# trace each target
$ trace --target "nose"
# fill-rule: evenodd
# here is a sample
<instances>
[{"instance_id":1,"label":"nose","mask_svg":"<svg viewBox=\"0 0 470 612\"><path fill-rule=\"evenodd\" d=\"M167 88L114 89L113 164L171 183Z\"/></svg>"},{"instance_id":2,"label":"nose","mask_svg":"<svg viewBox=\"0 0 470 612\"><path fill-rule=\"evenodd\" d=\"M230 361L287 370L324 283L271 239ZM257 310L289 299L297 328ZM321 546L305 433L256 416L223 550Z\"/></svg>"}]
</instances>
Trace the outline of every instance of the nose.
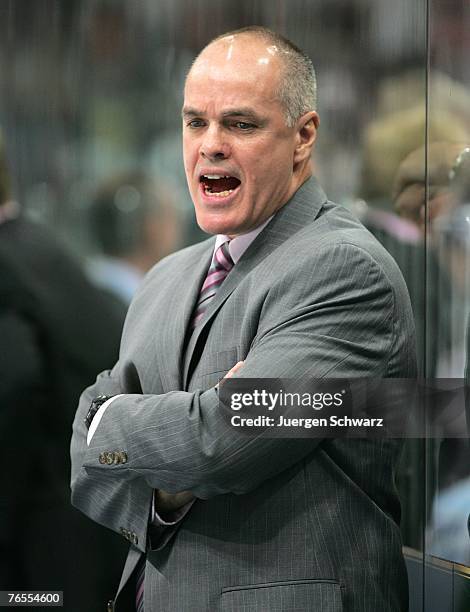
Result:
<instances>
[{"instance_id":1,"label":"nose","mask_svg":"<svg viewBox=\"0 0 470 612\"><path fill-rule=\"evenodd\" d=\"M223 134L219 127L215 125L211 125L205 132L203 140L200 149L200 153L203 158L212 161L227 159L230 155L230 147L223 135Z\"/></svg>"}]
</instances>

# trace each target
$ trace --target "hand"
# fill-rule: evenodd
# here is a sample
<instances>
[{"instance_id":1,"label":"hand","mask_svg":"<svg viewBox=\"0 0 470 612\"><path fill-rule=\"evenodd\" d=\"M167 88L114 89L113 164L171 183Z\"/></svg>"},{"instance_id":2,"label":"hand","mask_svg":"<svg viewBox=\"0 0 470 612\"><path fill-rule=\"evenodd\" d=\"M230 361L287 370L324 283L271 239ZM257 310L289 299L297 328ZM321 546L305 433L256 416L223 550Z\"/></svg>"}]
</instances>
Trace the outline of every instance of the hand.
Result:
<instances>
[{"instance_id":1,"label":"hand","mask_svg":"<svg viewBox=\"0 0 470 612\"><path fill-rule=\"evenodd\" d=\"M155 490L155 508L158 514L164 519L167 514L177 510L191 501L194 497L191 492L187 491L180 492L175 494L171 494L161 490Z\"/></svg>"},{"instance_id":2,"label":"hand","mask_svg":"<svg viewBox=\"0 0 470 612\"><path fill-rule=\"evenodd\" d=\"M448 214L454 209L457 203L455 195L452 191L449 176L449 172L455 162L457 156L465 147L464 143L434 142L428 148L427 161L424 147L419 148L408 155L401 163L396 176L393 191L394 206L397 213L415 223L424 230L427 217L431 223L437 217ZM427 194L428 202L424 201ZM426 192L426 179L428 183Z\"/></svg>"},{"instance_id":3,"label":"hand","mask_svg":"<svg viewBox=\"0 0 470 612\"><path fill-rule=\"evenodd\" d=\"M234 374L244 365L244 361L239 361L231 368L220 382L219 384L222 384L224 379L232 378Z\"/></svg>"}]
</instances>

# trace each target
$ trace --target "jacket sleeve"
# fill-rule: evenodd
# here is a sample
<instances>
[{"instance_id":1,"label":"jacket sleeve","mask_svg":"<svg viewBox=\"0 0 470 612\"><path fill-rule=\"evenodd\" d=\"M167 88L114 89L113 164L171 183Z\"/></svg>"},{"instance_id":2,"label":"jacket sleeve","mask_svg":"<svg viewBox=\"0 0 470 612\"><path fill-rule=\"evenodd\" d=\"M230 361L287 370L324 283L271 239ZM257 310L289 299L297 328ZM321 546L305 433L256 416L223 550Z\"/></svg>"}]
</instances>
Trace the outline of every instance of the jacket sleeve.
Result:
<instances>
[{"instance_id":1,"label":"jacket sleeve","mask_svg":"<svg viewBox=\"0 0 470 612\"><path fill-rule=\"evenodd\" d=\"M73 505L97 522L123 535L132 542L139 548L143 551L146 546L147 531L153 493L152 488L137 480L109 478L104 472L86 472L82 464L88 451L87 440L87 430L84 420L92 400L100 395L116 395L122 392L118 374L119 362L113 370L101 373L94 384L83 392L74 421L71 445L71 484ZM113 447L111 451L119 450L118 447Z\"/></svg>"}]
</instances>

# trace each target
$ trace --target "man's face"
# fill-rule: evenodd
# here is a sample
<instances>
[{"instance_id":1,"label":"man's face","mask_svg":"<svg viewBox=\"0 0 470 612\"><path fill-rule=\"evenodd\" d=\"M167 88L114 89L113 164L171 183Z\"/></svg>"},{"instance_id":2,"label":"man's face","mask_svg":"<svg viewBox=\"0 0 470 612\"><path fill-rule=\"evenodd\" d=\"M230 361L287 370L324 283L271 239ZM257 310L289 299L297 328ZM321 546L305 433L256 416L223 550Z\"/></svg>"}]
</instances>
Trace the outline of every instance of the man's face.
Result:
<instances>
[{"instance_id":1,"label":"man's face","mask_svg":"<svg viewBox=\"0 0 470 612\"><path fill-rule=\"evenodd\" d=\"M287 127L283 108L275 95L282 64L277 52L255 37L230 36L216 42L205 49L191 70L186 82L183 111L183 142L185 171L199 226L208 233L235 236L255 228L275 212L291 197L298 186L293 179L294 154L298 140L296 127Z\"/></svg>"}]
</instances>

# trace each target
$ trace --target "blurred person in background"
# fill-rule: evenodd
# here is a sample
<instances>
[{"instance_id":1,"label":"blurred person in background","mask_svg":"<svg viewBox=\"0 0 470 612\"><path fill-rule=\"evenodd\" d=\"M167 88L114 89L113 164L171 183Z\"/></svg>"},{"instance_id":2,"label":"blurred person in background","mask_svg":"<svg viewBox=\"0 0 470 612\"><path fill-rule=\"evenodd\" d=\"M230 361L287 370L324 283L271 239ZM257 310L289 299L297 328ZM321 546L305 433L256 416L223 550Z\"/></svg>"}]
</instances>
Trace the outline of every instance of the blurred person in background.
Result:
<instances>
[{"instance_id":1,"label":"blurred person in background","mask_svg":"<svg viewBox=\"0 0 470 612\"><path fill-rule=\"evenodd\" d=\"M428 243L439 264L440 274L429 279L438 312L439 325L437 329L438 349L434 357L436 377L463 379L470 358L468 343L470 292L470 147L464 143L444 141L430 144L426 158L423 146L408 155L401 164L394 184L394 201L396 210L428 236ZM455 438L437 439L432 445L437 473L434 496L429 496L432 503L426 533L427 549L430 554L466 565L470 564L470 548L467 525L470 505L470 448L467 439L462 439L462 423L455 423Z\"/></svg>"},{"instance_id":2,"label":"blurred person in background","mask_svg":"<svg viewBox=\"0 0 470 612\"><path fill-rule=\"evenodd\" d=\"M87 270L90 278L98 287L109 292L115 296L127 307L131 300L145 273L162 258L178 248L180 241L180 223L170 190L159 181L154 181L141 172L133 172L113 177L100 187L92 203L89 215L91 234L101 252L89 259Z\"/></svg>"},{"instance_id":3,"label":"blurred person in background","mask_svg":"<svg viewBox=\"0 0 470 612\"><path fill-rule=\"evenodd\" d=\"M450 191L446 196L445 208L441 211L441 215L434 218L432 233L433 246L451 282L451 292L448 300L446 313L450 323L450 340L446 351L442 350L438 356L437 375L441 378L452 378L461 379L465 373L468 386L469 343L470 305L470 191L460 200L459 187L451 180ZM461 424L454 422L455 438L446 438L441 441L436 453L438 474L431 515L427 531L428 551L433 555L466 565L470 565L470 542L468 538L468 521L470 505L470 448L468 439L457 439L463 435ZM470 161L470 148L467 148L467 160ZM470 185L470 172L465 181ZM467 173L470 167L467 162Z\"/></svg>"},{"instance_id":4,"label":"blurred person in background","mask_svg":"<svg viewBox=\"0 0 470 612\"><path fill-rule=\"evenodd\" d=\"M384 113L368 125L363 138L364 145L362 174L359 195L363 200L357 211L362 221L392 255L397 262L404 276L410 294L416 326L419 369L429 377L436 374L438 346L448 335L446 327L448 323L438 308L439 302L436 292L439 286L443 287L447 282L435 253L426 250L422 228L411 216L396 206L397 199L402 197L402 185L409 186L408 174L420 175L416 179L420 184L420 203L424 208L425 160L424 142L428 124L428 136L436 162L434 166L433 175L439 170L439 142L446 140L457 143L457 151L468 134L465 122L457 112L450 112L443 107L427 113L424 104L407 106L405 98L404 108L398 111ZM426 324L439 332L426 339ZM443 290L442 295L447 295L450 290ZM400 81L393 86L400 87ZM411 162L410 171L406 169Z\"/></svg>"},{"instance_id":5,"label":"blurred person in background","mask_svg":"<svg viewBox=\"0 0 470 612\"><path fill-rule=\"evenodd\" d=\"M426 109L424 96L425 88L424 74L421 69L418 74L409 72L384 80L379 88L378 117L367 126L363 136L363 162L359 194L362 200L358 210L361 220L392 255L401 269L410 294L416 330L419 375L431 378L436 376L439 366L439 355L451 349L451 322L448 313L449 296L453 293L451 283L434 249L426 242L422 225L394 205L402 192L419 196L418 208L425 205L425 138L430 142L452 141L458 143L466 140L469 134L463 108L468 118L468 104L455 104L451 108L444 94L449 91L450 82L441 75L432 74L433 108ZM398 484L405 507L401 527L405 543L419 549L423 544L420 534L419 517L423 515L429 516L432 496L425 500L421 494L422 440L408 440L405 445ZM408 190L410 173L416 174L419 187ZM441 175L440 164L436 161L431 163L432 173ZM406 170L406 160L411 158L413 168ZM459 93L468 102L469 95L466 90ZM440 452L436 446L435 457Z\"/></svg>"},{"instance_id":6,"label":"blurred person in background","mask_svg":"<svg viewBox=\"0 0 470 612\"><path fill-rule=\"evenodd\" d=\"M26 219L12 196L4 150L0 147L0 452L2 467L0 487L0 590L64 590L65 610L72 612L98 612L101 608L96 603L112 593L121 570L124 551L120 539L92 524L69 505L69 467L68 451L71 424L77 399L83 387L93 380L97 369L111 365L118 354L121 320L102 294L91 285L78 265L47 229Z\"/></svg>"},{"instance_id":7,"label":"blurred person in background","mask_svg":"<svg viewBox=\"0 0 470 612\"><path fill-rule=\"evenodd\" d=\"M470 191L469 186L469 147L463 142L442 141L429 144L427 157L423 146L408 154L399 167L393 190L393 200L396 211L418 228L423 241L426 232L429 249L426 291L434 296L430 306L435 309L436 332L435 337L436 342L432 355L432 374L441 377L462 377L465 363L464 330L466 326L466 306L470 301L470 287L468 253L469 226L467 221Z\"/></svg>"}]
</instances>

